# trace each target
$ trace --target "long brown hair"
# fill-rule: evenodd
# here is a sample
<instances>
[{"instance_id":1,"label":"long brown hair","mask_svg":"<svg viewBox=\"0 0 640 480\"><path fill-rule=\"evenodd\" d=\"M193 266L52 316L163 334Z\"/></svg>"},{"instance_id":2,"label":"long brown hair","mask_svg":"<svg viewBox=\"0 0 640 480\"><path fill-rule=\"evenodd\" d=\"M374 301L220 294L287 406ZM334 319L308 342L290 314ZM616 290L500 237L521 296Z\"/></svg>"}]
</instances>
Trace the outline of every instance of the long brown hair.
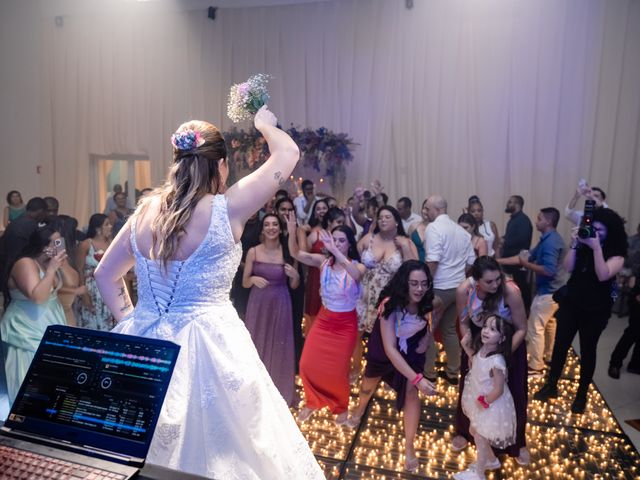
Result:
<instances>
[{"instance_id":1,"label":"long brown hair","mask_svg":"<svg viewBox=\"0 0 640 480\"><path fill-rule=\"evenodd\" d=\"M479 318L483 327L489 319L494 318L495 320L496 328L502 336L496 350L488 353L487 356L498 354L503 355L507 367L508 369L511 363L512 347L512 339L515 327L504 318L497 314L489 311L485 311L480 314ZM474 354L479 352L482 346L481 331L480 329L476 334L473 339L472 347Z\"/></svg>"},{"instance_id":2,"label":"long brown hair","mask_svg":"<svg viewBox=\"0 0 640 480\"><path fill-rule=\"evenodd\" d=\"M181 237L186 233L185 229L199 200L205 195L218 193L223 186L218 167L218 160L226 159L227 151L223 136L215 126L205 121L192 120L183 124L177 129L176 134L193 131L205 142L189 150L181 149L174 145L173 150L174 162L170 169L165 184L158 188L144 201L143 205L148 204L151 198L160 197L160 210L152 222L152 245L150 251L150 258L161 260L165 264L176 253Z\"/></svg>"},{"instance_id":3,"label":"long brown hair","mask_svg":"<svg viewBox=\"0 0 640 480\"><path fill-rule=\"evenodd\" d=\"M474 280L479 281L486 271L496 271L500 272L500 283L495 293L487 293L481 307L486 311L493 312L498 310L501 300L503 300L505 293L505 276L498 262L492 257L486 255L477 258L472 265L471 274Z\"/></svg>"}]
</instances>

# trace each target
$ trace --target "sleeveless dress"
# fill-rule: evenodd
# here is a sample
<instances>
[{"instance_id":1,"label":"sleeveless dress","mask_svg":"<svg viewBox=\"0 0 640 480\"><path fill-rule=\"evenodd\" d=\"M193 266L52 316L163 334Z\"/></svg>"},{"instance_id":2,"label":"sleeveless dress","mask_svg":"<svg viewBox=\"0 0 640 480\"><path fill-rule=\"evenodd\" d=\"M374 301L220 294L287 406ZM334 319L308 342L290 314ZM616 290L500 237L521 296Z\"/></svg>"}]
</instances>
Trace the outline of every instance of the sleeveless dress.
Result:
<instances>
[{"instance_id":1,"label":"sleeveless dress","mask_svg":"<svg viewBox=\"0 0 640 480\"><path fill-rule=\"evenodd\" d=\"M9 402L13 403L45 331L49 325L66 324L66 318L62 306L58 300L57 293L62 283L59 274L56 286L51 292L48 299L43 303L37 304L30 300L19 289L10 289L11 300L0 322L0 332L8 390ZM44 278L44 272L39 268L40 279Z\"/></svg>"},{"instance_id":2,"label":"sleeveless dress","mask_svg":"<svg viewBox=\"0 0 640 480\"><path fill-rule=\"evenodd\" d=\"M295 399L295 363L294 342L292 324L292 307L284 265L255 261L251 275L262 277L269 281L269 285L265 288L251 287L245 318L245 324L250 333L258 353L274 383L289 406L293 406Z\"/></svg>"},{"instance_id":3,"label":"sleeveless dress","mask_svg":"<svg viewBox=\"0 0 640 480\"><path fill-rule=\"evenodd\" d=\"M111 312L104 302L95 282L94 273L104 252L99 250L97 252L90 238L89 241L89 248L85 260L84 275L86 287L94 309L93 313L81 303L80 310L80 317L77 322L79 326L95 330L110 330L115 326L115 321Z\"/></svg>"},{"instance_id":4,"label":"sleeveless dress","mask_svg":"<svg viewBox=\"0 0 640 480\"><path fill-rule=\"evenodd\" d=\"M317 315L322 303L320 296L320 270L315 267L309 267L306 281L305 302L305 314L312 316ZM323 254L324 244L318 238L312 245L310 253Z\"/></svg>"},{"instance_id":5,"label":"sleeveless dress","mask_svg":"<svg viewBox=\"0 0 640 480\"><path fill-rule=\"evenodd\" d=\"M325 479L323 474L285 403L260 359L248 331L230 302L229 295L231 284L241 258L241 246L233 240L224 194L213 197L210 225L204 240L185 261L169 261L165 269L142 255L135 241L135 217L131 224L131 242L136 261L139 299L134 311L122 320L113 330L122 333L164 339L179 343L181 349L148 455L148 462L221 480L238 480Z\"/></svg>"},{"instance_id":6,"label":"sleeveless dress","mask_svg":"<svg viewBox=\"0 0 640 480\"><path fill-rule=\"evenodd\" d=\"M462 398L462 407L464 412L470 420L471 426L494 447L503 449L515 443L516 431L516 418L514 402L509 389L505 388L501 396L491 403L490 407L485 409L477 400L478 396L490 393L493 388L493 380L490 374L492 369L502 370L505 375L507 374L506 364L503 356L499 354L490 355L486 357L476 354L473 358L473 364L465 379L465 386Z\"/></svg>"},{"instance_id":7,"label":"sleeveless dress","mask_svg":"<svg viewBox=\"0 0 640 480\"><path fill-rule=\"evenodd\" d=\"M349 379L350 363L357 337L357 320L355 306L359 293L359 284L345 271L335 271L326 259L321 267L321 295L323 304L307 336L300 363L300 374L303 385L306 408L318 409L328 406L333 415L347 411L350 391ZM358 263L354 259L351 263Z\"/></svg>"},{"instance_id":8,"label":"sleeveless dress","mask_svg":"<svg viewBox=\"0 0 640 480\"><path fill-rule=\"evenodd\" d=\"M360 331L364 331L370 333L373 329L377 316L377 305L379 296L382 290L401 266L403 260L400 251L396 250L389 258L378 261L375 258L372 250L373 234L370 238L369 246L364 250L361 256L362 262L367 269L361 281L362 288L362 292L356 306L358 318L358 327Z\"/></svg>"},{"instance_id":9,"label":"sleeveless dress","mask_svg":"<svg viewBox=\"0 0 640 480\"><path fill-rule=\"evenodd\" d=\"M8 214L8 219L9 223L21 217L26 214L26 207L24 206L16 208L10 205L8 207L9 216Z\"/></svg>"},{"instance_id":10,"label":"sleeveless dress","mask_svg":"<svg viewBox=\"0 0 640 480\"><path fill-rule=\"evenodd\" d=\"M478 228L478 230L482 237L486 240L487 244L488 251L487 255L491 256L495 256L495 251L493 247L493 244L495 240L495 235L491 227L491 222L487 220L482 223Z\"/></svg>"},{"instance_id":11,"label":"sleeveless dress","mask_svg":"<svg viewBox=\"0 0 640 480\"><path fill-rule=\"evenodd\" d=\"M514 443L503 449L494 448L494 453L498 455L505 453L512 457L519 457L520 449L526 447L526 430L528 399L528 367L527 363L526 342L522 341L519 347L512 354L508 371L507 385L514 402L516 415L516 437ZM462 349L459 392L455 420L455 433L465 437L468 441L473 442L473 437L469 432L470 420L464 412L462 404L462 400L466 386L466 377L469 371L468 364L468 357ZM474 278L469 277L470 287L467 294L467 303L462 313L463 318L470 317L471 330L474 335L478 333L482 327L478 316L483 310L483 301L477 297L477 288ZM511 310L502 297L496 312L511 323Z\"/></svg>"}]
</instances>

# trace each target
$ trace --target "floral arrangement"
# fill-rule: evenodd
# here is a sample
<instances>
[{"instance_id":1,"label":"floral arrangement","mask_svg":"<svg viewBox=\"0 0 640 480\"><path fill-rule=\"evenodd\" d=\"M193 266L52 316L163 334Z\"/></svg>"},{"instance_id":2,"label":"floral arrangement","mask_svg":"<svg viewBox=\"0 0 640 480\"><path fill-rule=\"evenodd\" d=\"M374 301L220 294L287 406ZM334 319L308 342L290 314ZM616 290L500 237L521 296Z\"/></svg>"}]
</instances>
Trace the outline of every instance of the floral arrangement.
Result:
<instances>
[{"instance_id":1,"label":"floral arrangement","mask_svg":"<svg viewBox=\"0 0 640 480\"><path fill-rule=\"evenodd\" d=\"M303 168L310 168L327 177L335 193L343 186L346 174L345 164L353 160L352 150L357 144L345 133L336 133L324 127L316 129L307 128L303 129L296 128L292 125L287 132L298 146L301 153L301 164ZM254 129L247 131L234 128L223 133L229 150L229 156L232 168L235 172L229 182L236 180L243 175L237 175L243 171L247 174L257 168L268 158L269 154L267 145L260 133Z\"/></svg>"},{"instance_id":2,"label":"floral arrangement","mask_svg":"<svg viewBox=\"0 0 640 480\"><path fill-rule=\"evenodd\" d=\"M266 86L271 76L266 74L256 74L243 83L233 85L230 90L227 106L227 116L235 123L248 118L255 114L261 107L267 103L270 97L267 90Z\"/></svg>"}]
</instances>

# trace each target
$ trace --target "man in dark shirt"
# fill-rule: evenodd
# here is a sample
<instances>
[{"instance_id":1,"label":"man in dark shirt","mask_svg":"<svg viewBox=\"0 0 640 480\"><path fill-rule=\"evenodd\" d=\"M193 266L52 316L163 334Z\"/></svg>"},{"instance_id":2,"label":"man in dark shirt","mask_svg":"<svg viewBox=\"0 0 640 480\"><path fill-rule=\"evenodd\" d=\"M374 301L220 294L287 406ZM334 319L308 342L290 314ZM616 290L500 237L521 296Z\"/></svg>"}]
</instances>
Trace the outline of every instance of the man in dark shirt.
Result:
<instances>
[{"instance_id":1,"label":"man in dark shirt","mask_svg":"<svg viewBox=\"0 0 640 480\"><path fill-rule=\"evenodd\" d=\"M522 211L524 204L524 199L518 195L512 195L508 200L506 207L505 212L511 214L511 217L507 224L505 233L502 243L502 252L501 257L510 257L518 255L523 250L528 250L531 244L533 229L532 224L528 216ZM504 271L511 276L520 289L527 314L529 314L531 302L531 290L529 282L529 272L516 266L503 266Z\"/></svg>"},{"instance_id":2,"label":"man in dark shirt","mask_svg":"<svg viewBox=\"0 0 640 480\"><path fill-rule=\"evenodd\" d=\"M47 205L44 199L38 197L34 197L27 202L26 209L26 214L10 223L0 241L0 275L2 275L2 286L8 274L8 270L12 265L28 242L30 235L38 228L38 224L47 219Z\"/></svg>"}]
</instances>

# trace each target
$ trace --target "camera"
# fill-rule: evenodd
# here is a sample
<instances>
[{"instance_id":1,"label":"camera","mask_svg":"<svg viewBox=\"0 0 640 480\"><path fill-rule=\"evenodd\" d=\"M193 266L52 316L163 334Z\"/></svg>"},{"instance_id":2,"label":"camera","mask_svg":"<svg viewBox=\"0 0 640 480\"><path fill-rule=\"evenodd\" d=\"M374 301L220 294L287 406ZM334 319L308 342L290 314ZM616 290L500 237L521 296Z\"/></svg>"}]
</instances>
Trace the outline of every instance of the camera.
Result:
<instances>
[{"instance_id":1,"label":"camera","mask_svg":"<svg viewBox=\"0 0 640 480\"><path fill-rule=\"evenodd\" d=\"M596 234L595 230L593 226L593 217L595 209L595 201L590 199L585 201L584 213L581 220L577 233L578 237L583 239L590 238L595 238Z\"/></svg>"}]
</instances>

